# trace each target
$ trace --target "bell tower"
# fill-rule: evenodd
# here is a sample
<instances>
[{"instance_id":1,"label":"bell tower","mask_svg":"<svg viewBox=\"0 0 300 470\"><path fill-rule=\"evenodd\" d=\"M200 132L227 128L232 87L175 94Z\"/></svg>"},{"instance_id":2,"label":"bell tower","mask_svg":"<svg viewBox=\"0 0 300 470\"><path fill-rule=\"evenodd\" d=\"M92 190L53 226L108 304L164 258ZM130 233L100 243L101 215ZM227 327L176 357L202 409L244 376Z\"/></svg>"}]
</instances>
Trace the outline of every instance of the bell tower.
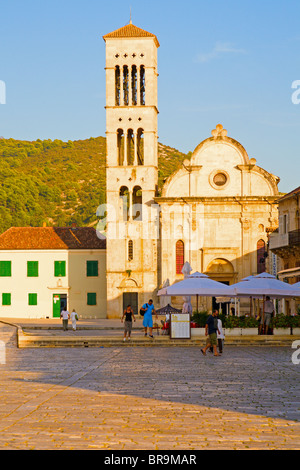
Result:
<instances>
[{"instance_id":1,"label":"bell tower","mask_svg":"<svg viewBox=\"0 0 300 470\"><path fill-rule=\"evenodd\" d=\"M106 170L107 237L107 318L119 318L126 306L131 304L136 315L142 304L152 298L157 287L157 247L158 237L157 218L153 209L154 199L156 195L158 179L157 120L158 113L157 102L157 51L159 44L155 35L135 26L131 23L102 37L106 44L106 135L107 147Z\"/></svg>"}]
</instances>

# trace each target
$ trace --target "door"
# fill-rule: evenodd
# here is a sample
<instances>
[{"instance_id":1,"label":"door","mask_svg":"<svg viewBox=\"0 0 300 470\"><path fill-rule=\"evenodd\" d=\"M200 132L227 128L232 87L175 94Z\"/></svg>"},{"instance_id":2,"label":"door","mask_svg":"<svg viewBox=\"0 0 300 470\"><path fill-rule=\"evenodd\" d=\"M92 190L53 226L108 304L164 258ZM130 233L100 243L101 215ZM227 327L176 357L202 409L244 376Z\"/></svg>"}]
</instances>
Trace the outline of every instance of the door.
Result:
<instances>
[{"instance_id":1,"label":"door","mask_svg":"<svg viewBox=\"0 0 300 470\"><path fill-rule=\"evenodd\" d=\"M61 307L61 303L60 294L53 294L53 318L60 318Z\"/></svg>"},{"instance_id":2,"label":"door","mask_svg":"<svg viewBox=\"0 0 300 470\"><path fill-rule=\"evenodd\" d=\"M138 293L134 292L124 292L123 295L123 313L125 309L126 309L128 305L131 305L134 315L137 315L139 310L138 307Z\"/></svg>"}]
</instances>

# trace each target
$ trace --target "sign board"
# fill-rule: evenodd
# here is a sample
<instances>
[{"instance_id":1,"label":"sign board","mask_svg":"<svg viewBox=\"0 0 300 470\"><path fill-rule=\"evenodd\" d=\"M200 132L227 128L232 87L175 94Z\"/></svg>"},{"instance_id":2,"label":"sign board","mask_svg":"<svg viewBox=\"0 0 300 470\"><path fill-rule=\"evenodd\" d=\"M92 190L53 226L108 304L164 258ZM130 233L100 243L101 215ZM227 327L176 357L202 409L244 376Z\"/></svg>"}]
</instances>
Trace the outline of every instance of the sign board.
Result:
<instances>
[{"instance_id":1,"label":"sign board","mask_svg":"<svg viewBox=\"0 0 300 470\"><path fill-rule=\"evenodd\" d=\"M191 337L190 320L190 314L186 313L172 313L171 315L170 330L170 338L173 339L190 339Z\"/></svg>"}]
</instances>

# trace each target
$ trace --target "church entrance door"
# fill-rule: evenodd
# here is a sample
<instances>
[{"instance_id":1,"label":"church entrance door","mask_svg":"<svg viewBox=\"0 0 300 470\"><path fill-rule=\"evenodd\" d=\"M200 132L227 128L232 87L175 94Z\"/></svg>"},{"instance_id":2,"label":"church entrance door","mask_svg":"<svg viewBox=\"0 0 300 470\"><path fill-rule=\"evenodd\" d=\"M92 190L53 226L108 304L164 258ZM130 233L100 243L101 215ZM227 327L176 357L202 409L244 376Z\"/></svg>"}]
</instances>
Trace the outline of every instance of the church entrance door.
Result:
<instances>
[{"instance_id":1,"label":"church entrance door","mask_svg":"<svg viewBox=\"0 0 300 470\"><path fill-rule=\"evenodd\" d=\"M134 315L138 315L139 310L138 305L138 293L136 292L124 292L123 295L123 312L128 307L126 306L131 305Z\"/></svg>"}]
</instances>

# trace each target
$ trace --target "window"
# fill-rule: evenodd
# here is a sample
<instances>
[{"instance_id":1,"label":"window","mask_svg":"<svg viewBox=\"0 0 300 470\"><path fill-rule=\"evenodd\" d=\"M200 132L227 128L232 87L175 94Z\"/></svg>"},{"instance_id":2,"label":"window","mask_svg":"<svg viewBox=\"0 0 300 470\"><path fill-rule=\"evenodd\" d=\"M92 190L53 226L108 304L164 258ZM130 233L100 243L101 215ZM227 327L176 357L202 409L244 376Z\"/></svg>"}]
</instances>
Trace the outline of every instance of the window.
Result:
<instances>
[{"instance_id":1,"label":"window","mask_svg":"<svg viewBox=\"0 0 300 470\"><path fill-rule=\"evenodd\" d=\"M227 176L223 173L219 172L221 173L218 173L214 176L213 181L216 186L222 186L226 184L227 180Z\"/></svg>"},{"instance_id":2,"label":"window","mask_svg":"<svg viewBox=\"0 0 300 470\"><path fill-rule=\"evenodd\" d=\"M115 71L115 104L116 106L120 106L120 67L118 66L116 66Z\"/></svg>"},{"instance_id":3,"label":"window","mask_svg":"<svg viewBox=\"0 0 300 470\"><path fill-rule=\"evenodd\" d=\"M179 240L176 244L176 274L181 274L182 269L184 264L184 245L183 241Z\"/></svg>"},{"instance_id":4,"label":"window","mask_svg":"<svg viewBox=\"0 0 300 470\"><path fill-rule=\"evenodd\" d=\"M137 151L138 165L143 165L144 163L144 133L143 129L139 128L137 132Z\"/></svg>"},{"instance_id":5,"label":"window","mask_svg":"<svg viewBox=\"0 0 300 470\"><path fill-rule=\"evenodd\" d=\"M38 261L28 261L27 264L27 277L38 277Z\"/></svg>"},{"instance_id":6,"label":"window","mask_svg":"<svg viewBox=\"0 0 300 470\"><path fill-rule=\"evenodd\" d=\"M86 273L87 277L97 277L98 275L98 261L96 260L94 261L87 261L86 266Z\"/></svg>"},{"instance_id":7,"label":"window","mask_svg":"<svg viewBox=\"0 0 300 470\"><path fill-rule=\"evenodd\" d=\"M66 261L55 261L54 264L54 276L57 277L65 277L66 275Z\"/></svg>"},{"instance_id":8,"label":"window","mask_svg":"<svg viewBox=\"0 0 300 470\"><path fill-rule=\"evenodd\" d=\"M140 105L144 106L145 104L145 68L142 64L140 68Z\"/></svg>"},{"instance_id":9,"label":"window","mask_svg":"<svg viewBox=\"0 0 300 470\"><path fill-rule=\"evenodd\" d=\"M11 277L11 261L0 261L0 277Z\"/></svg>"},{"instance_id":10,"label":"window","mask_svg":"<svg viewBox=\"0 0 300 470\"><path fill-rule=\"evenodd\" d=\"M127 187L123 186L120 189L119 196L121 203L122 219L124 222L129 220L129 206L130 202L129 201L129 192Z\"/></svg>"},{"instance_id":11,"label":"window","mask_svg":"<svg viewBox=\"0 0 300 470\"><path fill-rule=\"evenodd\" d=\"M132 105L137 105L137 69L136 65L133 65L132 67L131 74L131 78L132 96Z\"/></svg>"},{"instance_id":12,"label":"window","mask_svg":"<svg viewBox=\"0 0 300 470\"><path fill-rule=\"evenodd\" d=\"M130 240L128 242L128 261L132 261L133 259L133 242L134 241Z\"/></svg>"},{"instance_id":13,"label":"window","mask_svg":"<svg viewBox=\"0 0 300 470\"><path fill-rule=\"evenodd\" d=\"M262 239L257 242L257 273L259 274L265 272L266 267L265 258L265 243Z\"/></svg>"},{"instance_id":14,"label":"window","mask_svg":"<svg viewBox=\"0 0 300 470\"><path fill-rule=\"evenodd\" d=\"M87 305L92 306L93 306L97 304L96 299L96 293L87 293Z\"/></svg>"},{"instance_id":15,"label":"window","mask_svg":"<svg viewBox=\"0 0 300 470\"><path fill-rule=\"evenodd\" d=\"M29 293L28 296L28 305L33 306L37 305L37 294L35 293Z\"/></svg>"},{"instance_id":16,"label":"window","mask_svg":"<svg viewBox=\"0 0 300 470\"><path fill-rule=\"evenodd\" d=\"M9 293L2 293L2 306L10 306L11 304L11 294Z\"/></svg>"},{"instance_id":17,"label":"window","mask_svg":"<svg viewBox=\"0 0 300 470\"><path fill-rule=\"evenodd\" d=\"M142 191L141 187L137 186L136 185L133 189L132 199L133 205L133 212L132 217L133 215L133 220L140 221L142 220Z\"/></svg>"},{"instance_id":18,"label":"window","mask_svg":"<svg viewBox=\"0 0 300 470\"><path fill-rule=\"evenodd\" d=\"M127 65L124 65L123 70L123 104L126 106L130 105L129 104L129 70Z\"/></svg>"},{"instance_id":19,"label":"window","mask_svg":"<svg viewBox=\"0 0 300 470\"><path fill-rule=\"evenodd\" d=\"M134 145L135 147L134 138L134 133L132 129L128 129L127 136L127 163L129 166L133 166L134 164Z\"/></svg>"},{"instance_id":20,"label":"window","mask_svg":"<svg viewBox=\"0 0 300 470\"><path fill-rule=\"evenodd\" d=\"M125 165L124 164L124 134L122 129L118 129L117 132L117 146L118 158L118 162L119 166Z\"/></svg>"}]
</instances>

